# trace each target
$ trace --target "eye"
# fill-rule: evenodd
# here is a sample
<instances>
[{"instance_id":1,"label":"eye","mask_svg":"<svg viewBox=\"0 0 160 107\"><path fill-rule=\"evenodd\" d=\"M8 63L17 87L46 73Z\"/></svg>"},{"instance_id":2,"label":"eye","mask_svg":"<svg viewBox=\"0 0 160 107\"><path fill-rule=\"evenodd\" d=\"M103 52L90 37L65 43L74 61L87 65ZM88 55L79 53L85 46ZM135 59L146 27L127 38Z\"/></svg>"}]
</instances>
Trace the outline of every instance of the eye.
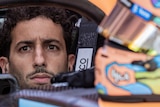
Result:
<instances>
[{"instance_id":1,"label":"eye","mask_svg":"<svg viewBox=\"0 0 160 107\"><path fill-rule=\"evenodd\" d=\"M24 46L20 48L19 51L22 52L26 52L31 50L32 49L28 46Z\"/></svg>"},{"instance_id":2,"label":"eye","mask_svg":"<svg viewBox=\"0 0 160 107\"><path fill-rule=\"evenodd\" d=\"M53 51L58 50L59 50L59 47L55 45L49 45L48 48L48 50L55 50Z\"/></svg>"}]
</instances>

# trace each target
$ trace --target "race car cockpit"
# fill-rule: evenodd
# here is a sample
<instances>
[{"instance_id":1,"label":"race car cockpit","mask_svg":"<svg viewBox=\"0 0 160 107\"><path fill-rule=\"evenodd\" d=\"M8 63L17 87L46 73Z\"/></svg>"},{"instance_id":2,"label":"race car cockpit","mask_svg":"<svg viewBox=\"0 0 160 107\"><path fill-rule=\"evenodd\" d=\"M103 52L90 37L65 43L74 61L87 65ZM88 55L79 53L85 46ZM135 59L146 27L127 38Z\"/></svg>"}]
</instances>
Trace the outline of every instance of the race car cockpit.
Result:
<instances>
[{"instance_id":1,"label":"race car cockpit","mask_svg":"<svg viewBox=\"0 0 160 107\"><path fill-rule=\"evenodd\" d=\"M8 8L12 8L20 6L49 6L65 8L75 12L74 14L78 15L79 20L77 21L75 29L73 29L74 43L72 47L73 53L76 54L76 60L73 72L62 73L56 76L51 79L51 86L43 87L34 87L30 89L25 89L21 90L15 77L9 74L0 74L0 106L7 107L26 107L30 106L47 107L55 107L59 106L72 107L102 107L131 106L129 107L136 106L142 107L148 105L158 107L160 104L160 87L159 83L160 79L160 54L159 44L160 42L160 0L148 0L144 1L140 0L0 0L0 20L2 25L6 14L5 13Z\"/></svg>"}]
</instances>

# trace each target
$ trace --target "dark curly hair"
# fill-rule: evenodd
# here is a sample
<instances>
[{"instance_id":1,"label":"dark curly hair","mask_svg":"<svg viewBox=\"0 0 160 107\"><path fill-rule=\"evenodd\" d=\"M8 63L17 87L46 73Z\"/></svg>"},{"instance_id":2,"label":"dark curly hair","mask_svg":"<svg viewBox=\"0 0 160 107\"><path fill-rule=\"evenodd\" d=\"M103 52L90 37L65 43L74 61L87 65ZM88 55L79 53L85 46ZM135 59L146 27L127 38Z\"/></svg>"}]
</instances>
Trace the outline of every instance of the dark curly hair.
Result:
<instances>
[{"instance_id":1,"label":"dark curly hair","mask_svg":"<svg viewBox=\"0 0 160 107\"><path fill-rule=\"evenodd\" d=\"M3 27L1 32L0 45L0 56L10 57L9 56L10 51L10 47L12 40L11 33L13 29L19 21L29 20L38 16L44 16L51 19L54 23L61 24L63 30L63 34L66 46L67 52L67 54L70 54L70 49L73 41L72 40L72 30L75 26L75 24L77 21L79 17L78 14L70 10L66 9L52 7L40 6L35 6L29 7L26 6L22 7L18 7L10 9L9 8L6 12L6 15Z\"/></svg>"}]
</instances>

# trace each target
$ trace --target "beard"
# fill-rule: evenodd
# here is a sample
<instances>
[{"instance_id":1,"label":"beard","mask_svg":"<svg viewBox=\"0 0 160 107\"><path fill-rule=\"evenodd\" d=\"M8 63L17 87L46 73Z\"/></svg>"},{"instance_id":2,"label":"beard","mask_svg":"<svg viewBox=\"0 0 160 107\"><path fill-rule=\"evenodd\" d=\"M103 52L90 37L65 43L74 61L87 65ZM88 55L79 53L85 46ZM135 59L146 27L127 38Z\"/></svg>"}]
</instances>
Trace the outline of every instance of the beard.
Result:
<instances>
[{"instance_id":1,"label":"beard","mask_svg":"<svg viewBox=\"0 0 160 107\"><path fill-rule=\"evenodd\" d=\"M23 73L25 71L22 72L15 70L12 71L11 74L16 77L18 84L21 90L22 89L31 89L43 86L51 85L51 83L45 84L30 84L29 80L30 82L30 77L39 73L44 73L48 75L51 75L49 76L53 78L54 76L55 78L55 74L53 73L51 73L51 71L46 70L46 68L42 66L37 66L36 68L35 66L35 71L30 72L30 73L25 76Z\"/></svg>"},{"instance_id":2,"label":"beard","mask_svg":"<svg viewBox=\"0 0 160 107\"><path fill-rule=\"evenodd\" d=\"M66 63L62 66L61 66L56 70L54 72L54 68L52 71L45 68L47 67L43 66L34 66L34 71L29 71L25 70L25 68L22 63L22 66L16 66L18 65L10 61L9 62L9 73L16 77L18 84L21 90L22 89L27 89L41 86L50 85L51 85L51 82L49 82L46 84L37 84L33 83L33 82L30 78L35 75L39 73L42 73L47 75L51 78L55 77L58 74L64 72L66 72L68 68L68 64L66 60Z\"/></svg>"}]
</instances>

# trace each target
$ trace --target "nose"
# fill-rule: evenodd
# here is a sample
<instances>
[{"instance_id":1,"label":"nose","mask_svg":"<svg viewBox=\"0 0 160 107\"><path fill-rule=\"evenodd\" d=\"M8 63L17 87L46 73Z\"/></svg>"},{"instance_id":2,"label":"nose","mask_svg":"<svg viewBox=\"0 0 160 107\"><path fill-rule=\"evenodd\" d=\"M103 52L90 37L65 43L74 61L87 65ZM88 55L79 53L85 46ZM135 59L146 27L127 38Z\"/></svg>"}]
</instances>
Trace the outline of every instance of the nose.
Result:
<instances>
[{"instance_id":1,"label":"nose","mask_svg":"<svg viewBox=\"0 0 160 107\"><path fill-rule=\"evenodd\" d=\"M34 67L39 66L46 66L45 60L45 56L42 48L40 47L39 47L35 49L34 62Z\"/></svg>"}]
</instances>

